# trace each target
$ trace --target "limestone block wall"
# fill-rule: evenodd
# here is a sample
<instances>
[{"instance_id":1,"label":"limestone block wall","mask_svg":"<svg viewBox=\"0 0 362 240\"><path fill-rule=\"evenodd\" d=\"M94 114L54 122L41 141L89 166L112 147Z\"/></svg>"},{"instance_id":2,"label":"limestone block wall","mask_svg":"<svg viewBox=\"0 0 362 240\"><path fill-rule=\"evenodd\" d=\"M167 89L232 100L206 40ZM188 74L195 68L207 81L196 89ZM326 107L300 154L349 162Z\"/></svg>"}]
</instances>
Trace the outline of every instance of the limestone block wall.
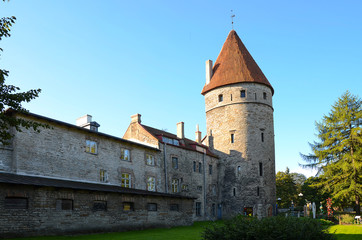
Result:
<instances>
[{"instance_id":1,"label":"limestone block wall","mask_svg":"<svg viewBox=\"0 0 362 240\"><path fill-rule=\"evenodd\" d=\"M133 188L147 190L147 184L146 180L148 176L154 176L156 179L156 191L164 192L163 164L160 153L157 149L144 147L139 144L130 143L121 139L117 139L99 134L86 130L74 128L58 124L51 124L51 129L41 129L39 134L30 129L25 129L21 132L17 132L13 140L13 160L14 171L21 174L39 175L52 177L94 182L100 182L100 170L106 170L108 174L108 180L109 184L120 185L122 171L131 174L132 178L131 183ZM96 141L97 145L97 153L94 154L86 152L86 140ZM130 151L130 161L121 160L121 149L123 148ZM150 154L154 156L155 160L155 166L150 166L146 164L146 154Z\"/></svg>"},{"instance_id":2,"label":"limestone block wall","mask_svg":"<svg viewBox=\"0 0 362 240\"><path fill-rule=\"evenodd\" d=\"M258 204L265 206L275 203L275 164L274 141L273 111L272 104L272 93L270 88L260 84L250 83L242 83L218 88L206 93L205 98L206 109L207 131L210 145L222 160L221 171L220 171L223 187L221 195L223 200L223 212L227 215L233 215L237 213L242 213L244 207L254 207ZM245 97L241 97L242 89L246 93ZM254 212L261 212L260 208Z\"/></svg>"},{"instance_id":3,"label":"limestone block wall","mask_svg":"<svg viewBox=\"0 0 362 240\"><path fill-rule=\"evenodd\" d=\"M193 203L192 199L173 198L162 196L150 196L126 194L80 190L74 190L62 188L42 187L6 184L1 183L0 186L0 215L2 220L0 222L0 238L9 237L20 237L40 235L50 235L120 231L150 228L151 227L168 227L192 224L192 217ZM26 209L8 209L5 205L5 197L22 197L27 199L28 205ZM61 199L65 199L72 200L74 206L69 210L62 210L56 202ZM105 210L95 210L94 205L95 200L105 202L107 206ZM134 209L126 212L123 208L123 202L130 202L134 203ZM155 211L149 211L147 207L147 203L154 203L158 205ZM171 204L178 205L178 209L171 211L170 208Z\"/></svg>"},{"instance_id":4,"label":"limestone block wall","mask_svg":"<svg viewBox=\"0 0 362 240\"><path fill-rule=\"evenodd\" d=\"M212 213L212 206L213 204L217 205L218 201L218 186L219 188L218 179L218 159L207 155L201 152L191 151L175 146L161 144L161 149L163 155L166 151L167 178L168 186L168 193L172 193L172 179L178 179L179 183L180 194L186 196L195 197L194 204L194 220L216 219L216 210ZM174 169L172 166L172 157L178 157L178 168ZM197 202L201 203L201 214L197 216L196 207ZM212 167L210 175L210 164ZM199 167L201 163L201 172ZM195 163L195 172L194 169L194 161Z\"/></svg>"}]
</instances>

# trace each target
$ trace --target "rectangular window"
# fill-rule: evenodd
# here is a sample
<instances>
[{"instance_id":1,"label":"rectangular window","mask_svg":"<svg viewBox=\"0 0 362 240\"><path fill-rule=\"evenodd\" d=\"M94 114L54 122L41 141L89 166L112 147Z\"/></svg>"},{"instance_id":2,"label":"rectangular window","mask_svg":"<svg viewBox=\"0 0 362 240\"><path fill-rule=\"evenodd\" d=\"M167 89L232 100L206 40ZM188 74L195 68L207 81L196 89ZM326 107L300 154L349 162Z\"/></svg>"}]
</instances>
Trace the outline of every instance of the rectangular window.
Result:
<instances>
[{"instance_id":1,"label":"rectangular window","mask_svg":"<svg viewBox=\"0 0 362 240\"><path fill-rule=\"evenodd\" d=\"M172 179L172 183L171 185L172 189L172 193L178 193L179 191L179 180L177 179Z\"/></svg>"},{"instance_id":2,"label":"rectangular window","mask_svg":"<svg viewBox=\"0 0 362 240\"><path fill-rule=\"evenodd\" d=\"M93 211L107 211L107 202L105 201L94 201L93 204Z\"/></svg>"},{"instance_id":3,"label":"rectangular window","mask_svg":"<svg viewBox=\"0 0 362 240\"><path fill-rule=\"evenodd\" d=\"M129 149L121 148L121 154L120 159L126 161L130 161L130 153Z\"/></svg>"},{"instance_id":4,"label":"rectangular window","mask_svg":"<svg viewBox=\"0 0 362 240\"><path fill-rule=\"evenodd\" d=\"M233 196L236 196L236 188L233 188Z\"/></svg>"},{"instance_id":5,"label":"rectangular window","mask_svg":"<svg viewBox=\"0 0 362 240\"><path fill-rule=\"evenodd\" d=\"M260 196L260 190L258 186L257 189L257 196Z\"/></svg>"},{"instance_id":6,"label":"rectangular window","mask_svg":"<svg viewBox=\"0 0 362 240\"><path fill-rule=\"evenodd\" d=\"M184 191L187 191L188 189L188 185L186 184L182 184L181 188L183 192Z\"/></svg>"},{"instance_id":7,"label":"rectangular window","mask_svg":"<svg viewBox=\"0 0 362 240\"><path fill-rule=\"evenodd\" d=\"M196 202L196 210L195 213L196 211L196 216L201 216L201 202Z\"/></svg>"},{"instance_id":8,"label":"rectangular window","mask_svg":"<svg viewBox=\"0 0 362 240\"><path fill-rule=\"evenodd\" d=\"M241 90L240 93L241 98L245 98L246 96L246 91L245 90Z\"/></svg>"},{"instance_id":9,"label":"rectangular window","mask_svg":"<svg viewBox=\"0 0 362 240\"><path fill-rule=\"evenodd\" d=\"M178 158L176 157L172 157L172 168L174 169L178 169Z\"/></svg>"},{"instance_id":10,"label":"rectangular window","mask_svg":"<svg viewBox=\"0 0 362 240\"><path fill-rule=\"evenodd\" d=\"M230 100L232 101L232 93L230 96Z\"/></svg>"},{"instance_id":11,"label":"rectangular window","mask_svg":"<svg viewBox=\"0 0 362 240\"><path fill-rule=\"evenodd\" d=\"M106 170L102 169L100 169L100 182L108 182L108 174Z\"/></svg>"},{"instance_id":12,"label":"rectangular window","mask_svg":"<svg viewBox=\"0 0 362 240\"><path fill-rule=\"evenodd\" d=\"M156 165L155 164L154 156L150 154L146 154L146 164L152 166Z\"/></svg>"},{"instance_id":13,"label":"rectangular window","mask_svg":"<svg viewBox=\"0 0 362 240\"><path fill-rule=\"evenodd\" d=\"M200 174L202 171L202 165L200 161L198 165L199 165L198 168Z\"/></svg>"},{"instance_id":14,"label":"rectangular window","mask_svg":"<svg viewBox=\"0 0 362 240\"><path fill-rule=\"evenodd\" d=\"M260 161L259 166L259 175L262 176L263 176L263 165Z\"/></svg>"},{"instance_id":15,"label":"rectangular window","mask_svg":"<svg viewBox=\"0 0 362 240\"><path fill-rule=\"evenodd\" d=\"M231 143L234 143L234 134L231 134Z\"/></svg>"},{"instance_id":16,"label":"rectangular window","mask_svg":"<svg viewBox=\"0 0 362 240\"><path fill-rule=\"evenodd\" d=\"M157 204L155 203L148 203L147 206L147 210L150 211L157 211Z\"/></svg>"},{"instance_id":17,"label":"rectangular window","mask_svg":"<svg viewBox=\"0 0 362 240\"><path fill-rule=\"evenodd\" d=\"M212 173L212 169L213 171L212 166L213 165L209 165L209 173L211 176Z\"/></svg>"},{"instance_id":18,"label":"rectangular window","mask_svg":"<svg viewBox=\"0 0 362 240\"><path fill-rule=\"evenodd\" d=\"M264 142L264 133L261 133L261 141Z\"/></svg>"},{"instance_id":19,"label":"rectangular window","mask_svg":"<svg viewBox=\"0 0 362 240\"><path fill-rule=\"evenodd\" d=\"M215 217L216 213L216 206L213 202L211 210L211 216Z\"/></svg>"},{"instance_id":20,"label":"rectangular window","mask_svg":"<svg viewBox=\"0 0 362 240\"><path fill-rule=\"evenodd\" d=\"M254 93L255 99L256 101L257 99L257 93Z\"/></svg>"},{"instance_id":21,"label":"rectangular window","mask_svg":"<svg viewBox=\"0 0 362 240\"><path fill-rule=\"evenodd\" d=\"M150 191L154 191L156 190L155 186L156 182L155 181L155 177L148 177L147 180L147 190Z\"/></svg>"},{"instance_id":22,"label":"rectangular window","mask_svg":"<svg viewBox=\"0 0 362 240\"><path fill-rule=\"evenodd\" d=\"M57 199L56 202L56 209L59 210L73 210L73 200L69 199Z\"/></svg>"},{"instance_id":23,"label":"rectangular window","mask_svg":"<svg viewBox=\"0 0 362 240\"><path fill-rule=\"evenodd\" d=\"M193 171L196 172L196 161L193 161Z\"/></svg>"},{"instance_id":24,"label":"rectangular window","mask_svg":"<svg viewBox=\"0 0 362 240\"><path fill-rule=\"evenodd\" d=\"M177 204L170 204L170 211L179 211L179 205Z\"/></svg>"},{"instance_id":25,"label":"rectangular window","mask_svg":"<svg viewBox=\"0 0 362 240\"><path fill-rule=\"evenodd\" d=\"M134 211L134 203L132 202L123 202L123 211Z\"/></svg>"},{"instance_id":26,"label":"rectangular window","mask_svg":"<svg viewBox=\"0 0 362 240\"><path fill-rule=\"evenodd\" d=\"M86 140L86 152L89 153L93 154L97 154L97 142L89 140Z\"/></svg>"},{"instance_id":27,"label":"rectangular window","mask_svg":"<svg viewBox=\"0 0 362 240\"><path fill-rule=\"evenodd\" d=\"M7 209L28 209L28 198L20 197L5 197L4 208Z\"/></svg>"},{"instance_id":28,"label":"rectangular window","mask_svg":"<svg viewBox=\"0 0 362 240\"><path fill-rule=\"evenodd\" d=\"M131 174L127 173L122 173L121 176L121 187L131 188Z\"/></svg>"},{"instance_id":29,"label":"rectangular window","mask_svg":"<svg viewBox=\"0 0 362 240\"><path fill-rule=\"evenodd\" d=\"M218 97L218 101L221 102L223 101L223 95L221 93Z\"/></svg>"},{"instance_id":30,"label":"rectangular window","mask_svg":"<svg viewBox=\"0 0 362 240\"><path fill-rule=\"evenodd\" d=\"M263 99L266 100L267 98L267 93L265 92L263 92Z\"/></svg>"}]
</instances>

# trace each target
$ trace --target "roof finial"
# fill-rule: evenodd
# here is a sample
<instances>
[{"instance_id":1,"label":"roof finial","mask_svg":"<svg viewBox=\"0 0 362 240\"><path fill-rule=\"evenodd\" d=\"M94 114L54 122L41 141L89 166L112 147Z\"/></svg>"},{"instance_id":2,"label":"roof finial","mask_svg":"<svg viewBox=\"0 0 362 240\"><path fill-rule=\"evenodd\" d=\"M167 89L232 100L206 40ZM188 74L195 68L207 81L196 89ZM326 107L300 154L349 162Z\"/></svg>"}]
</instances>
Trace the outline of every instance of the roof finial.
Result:
<instances>
[{"instance_id":1,"label":"roof finial","mask_svg":"<svg viewBox=\"0 0 362 240\"><path fill-rule=\"evenodd\" d=\"M231 10L231 17L232 29L233 31L233 22L234 24L233 19L235 16L233 13L233 10Z\"/></svg>"}]
</instances>

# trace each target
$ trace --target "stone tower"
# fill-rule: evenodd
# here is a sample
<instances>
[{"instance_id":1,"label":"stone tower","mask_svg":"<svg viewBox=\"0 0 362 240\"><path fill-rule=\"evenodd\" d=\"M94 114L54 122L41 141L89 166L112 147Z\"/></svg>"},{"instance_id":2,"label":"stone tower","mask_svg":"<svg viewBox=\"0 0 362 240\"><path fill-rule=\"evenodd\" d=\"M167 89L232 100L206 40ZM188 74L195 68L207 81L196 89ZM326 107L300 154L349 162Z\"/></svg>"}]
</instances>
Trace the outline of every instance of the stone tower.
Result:
<instances>
[{"instance_id":1,"label":"stone tower","mask_svg":"<svg viewBox=\"0 0 362 240\"><path fill-rule=\"evenodd\" d=\"M206 143L220 157L219 174L219 193L218 216L228 217L237 214L252 214L261 217L273 214L275 203L275 159L273 113L272 98L274 91L271 85L234 30L231 30L214 65L211 60L206 61L206 83L202 91L205 98L205 104L207 131Z\"/></svg>"}]
</instances>

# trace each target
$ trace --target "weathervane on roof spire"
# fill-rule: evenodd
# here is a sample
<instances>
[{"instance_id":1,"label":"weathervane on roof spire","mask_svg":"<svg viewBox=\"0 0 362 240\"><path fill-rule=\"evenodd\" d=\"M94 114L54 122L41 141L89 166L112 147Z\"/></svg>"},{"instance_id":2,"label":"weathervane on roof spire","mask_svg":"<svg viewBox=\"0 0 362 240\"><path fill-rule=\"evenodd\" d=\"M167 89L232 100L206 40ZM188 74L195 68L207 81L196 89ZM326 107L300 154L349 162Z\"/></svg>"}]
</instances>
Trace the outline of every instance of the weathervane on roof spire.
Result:
<instances>
[{"instance_id":1,"label":"weathervane on roof spire","mask_svg":"<svg viewBox=\"0 0 362 240\"><path fill-rule=\"evenodd\" d=\"M233 13L233 10L231 10L231 17L232 29L233 31L233 22L234 24L233 19L235 16Z\"/></svg>"}]
</instances>

